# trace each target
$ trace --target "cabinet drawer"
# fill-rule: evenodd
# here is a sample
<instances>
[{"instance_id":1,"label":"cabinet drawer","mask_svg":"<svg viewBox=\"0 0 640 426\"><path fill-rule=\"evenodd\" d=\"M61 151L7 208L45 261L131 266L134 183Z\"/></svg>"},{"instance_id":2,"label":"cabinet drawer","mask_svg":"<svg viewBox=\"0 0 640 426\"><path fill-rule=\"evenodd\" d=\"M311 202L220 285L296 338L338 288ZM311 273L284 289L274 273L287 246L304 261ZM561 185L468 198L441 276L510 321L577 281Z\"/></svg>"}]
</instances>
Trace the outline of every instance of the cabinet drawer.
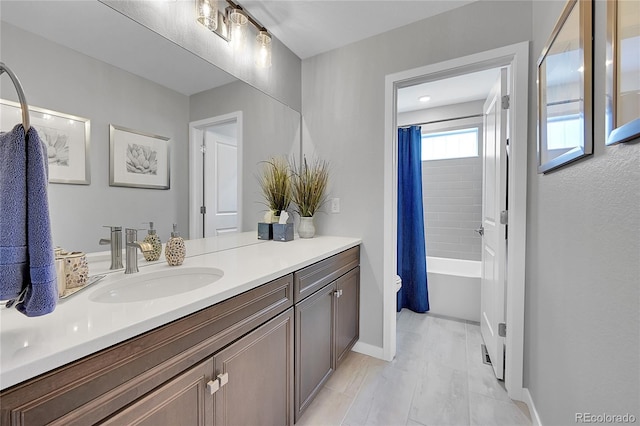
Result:
<instances>
[{"instance_id":1,"label":"cabinet drawer","mask_svg":"<svg viewBox=\"0 0 640 426\"><path fill-rule=\"evenodd\" d=\"M294 303L297 303L312 294L319 290L327 284L333 281L355 267L359 265L360 253L360 247L357 246L337 254L300 270L294 273Z\"/></svg>"}]
</instances>

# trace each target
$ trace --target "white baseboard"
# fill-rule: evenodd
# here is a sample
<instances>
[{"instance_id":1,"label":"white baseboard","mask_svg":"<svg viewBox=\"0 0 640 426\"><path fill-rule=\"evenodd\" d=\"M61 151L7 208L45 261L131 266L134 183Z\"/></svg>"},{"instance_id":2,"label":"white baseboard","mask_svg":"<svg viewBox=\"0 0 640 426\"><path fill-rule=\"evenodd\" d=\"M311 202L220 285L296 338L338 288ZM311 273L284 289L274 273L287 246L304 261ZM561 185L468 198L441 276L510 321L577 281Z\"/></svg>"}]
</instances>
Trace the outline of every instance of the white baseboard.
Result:
<instances>
[{"instance_id":1,"label":"white baseboard","mask_svg":"<svg viewBox=\"0 0 640 426\"><path fill-rule=\"evenodd\" d=\"M353 351L384 360L384 351L382 347L372 345L365 343L359 340L352 348Z\"/></svg>"},{"instance_id":2,"label":"white baseboard","mask_svg":"<svg viewBox=\"0 0 640 426\"><path fill-rule=\"evenodd\" d=\"M524 401L528 406L531 417L532 422L532 426L542 426L539 415L537 411L531 395L528 388L524 388L523 391Z\"/></svg>"}]
</instances>

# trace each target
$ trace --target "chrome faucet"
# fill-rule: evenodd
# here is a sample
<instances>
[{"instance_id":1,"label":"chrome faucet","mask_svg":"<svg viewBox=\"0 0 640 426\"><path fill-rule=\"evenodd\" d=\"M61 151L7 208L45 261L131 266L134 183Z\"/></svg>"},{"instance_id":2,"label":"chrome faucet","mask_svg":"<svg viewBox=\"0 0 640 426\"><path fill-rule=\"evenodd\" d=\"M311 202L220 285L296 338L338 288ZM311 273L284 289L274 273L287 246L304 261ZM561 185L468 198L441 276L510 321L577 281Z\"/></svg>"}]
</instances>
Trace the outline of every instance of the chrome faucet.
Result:
<instances>
[{"instance_id":1,"label":"chrome faucet","mask_svg":"<svg viewBox=\"0 0 640 426\"><path fill-rule=\"evenodd\" d=\"M130 274L139 272L137 261L138 261L137 250L140 249L143 253L152 252L153 248L152 244L144 242L137 241L137 229L132 229L128 228L125 230L126 234L126 263L125 274Z\"/></svg>"},{"instance_id":2,"label":"chrome faucet","mask_svg":"<svg viewBox=\"0 0 640 426\"><path fill-rule=\"evenodd\" d=\"M123 268L122 259L122 227L118 226L103 226L109 228L110 228L110 239L100 239L99 244L104 245L110 244L111 258L111 263L110 268L111 270Z\"/></svg>"}]
</instances>

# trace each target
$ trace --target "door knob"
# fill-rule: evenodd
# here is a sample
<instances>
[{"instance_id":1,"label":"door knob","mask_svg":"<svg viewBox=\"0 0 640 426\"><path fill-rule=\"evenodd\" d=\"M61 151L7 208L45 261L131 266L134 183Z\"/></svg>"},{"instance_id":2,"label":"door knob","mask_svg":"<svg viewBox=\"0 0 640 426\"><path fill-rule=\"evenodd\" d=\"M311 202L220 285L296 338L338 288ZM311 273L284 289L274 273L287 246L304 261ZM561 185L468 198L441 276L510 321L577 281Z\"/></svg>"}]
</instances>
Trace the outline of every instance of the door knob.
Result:
<instances>
[{"instance_id":1,"label":"door knob","mask_svg":"<svg viewBox=\"0 0 640 426\"><path fill-rule=\"evenodd\" d=\"M475 232L476 232L481 236L485 235L484 234L484 228L481 224L480 228L476 229Z\"/></svg>"}]
</instances>

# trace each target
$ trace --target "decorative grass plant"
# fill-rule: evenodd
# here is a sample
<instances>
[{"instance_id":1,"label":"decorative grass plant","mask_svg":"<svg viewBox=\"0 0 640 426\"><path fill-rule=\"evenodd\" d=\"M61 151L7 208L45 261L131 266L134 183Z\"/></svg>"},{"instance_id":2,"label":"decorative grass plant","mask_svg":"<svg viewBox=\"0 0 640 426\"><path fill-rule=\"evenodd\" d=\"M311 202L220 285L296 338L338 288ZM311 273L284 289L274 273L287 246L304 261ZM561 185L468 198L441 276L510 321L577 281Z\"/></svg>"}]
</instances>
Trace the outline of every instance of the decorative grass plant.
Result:
<instances>
[{"instance_id":1,"label":"decorative grass plant","mask_svg":"<svg viewBox=\"0 0 640 426\"><path fill-rule=\"evenodd\" d=\"M288 209L292 199L292 189L289 164L285 158L271 158L269 161L265 161L262 175L258 177L259 183L268 208L273 211L276 216L282 211Z\"/></svg>"},{"instance_id":2,"label":"decorative grass plant","mask_svg":"<svg viewBox=\"0 0 640 426\"><path fill-rule=\"evenodd\" d=\"M309 165L305 156L302 163L299 167L293 162L291 166L292 188L292 200L296 205L296 212L302 217L312 217L327 200L326 196L329 174L329 165L327 161L314 160L312 164Z\"/></svg>"}]
</instances>

